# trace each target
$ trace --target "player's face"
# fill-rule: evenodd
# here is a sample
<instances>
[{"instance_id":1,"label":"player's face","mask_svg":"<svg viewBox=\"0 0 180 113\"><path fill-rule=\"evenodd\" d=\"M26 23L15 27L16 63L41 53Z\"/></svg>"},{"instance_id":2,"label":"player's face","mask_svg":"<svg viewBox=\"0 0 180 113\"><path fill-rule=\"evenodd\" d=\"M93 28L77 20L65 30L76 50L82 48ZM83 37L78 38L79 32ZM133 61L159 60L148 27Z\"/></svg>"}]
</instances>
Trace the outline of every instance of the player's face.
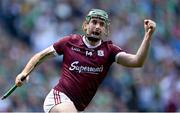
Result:
<instances>
[{"instance_id":1,"label":"player's face","mask_svg":"<svg viewBox=\"0 0 180 113\"><path fill-rule=\"evenodd\" d=\"M99 39L102 39L103 36L105 36L106 28L106 24L104 20L97 18L92 18L87 26L87 34L91 37Z\"/></svg>"}]
</instances>

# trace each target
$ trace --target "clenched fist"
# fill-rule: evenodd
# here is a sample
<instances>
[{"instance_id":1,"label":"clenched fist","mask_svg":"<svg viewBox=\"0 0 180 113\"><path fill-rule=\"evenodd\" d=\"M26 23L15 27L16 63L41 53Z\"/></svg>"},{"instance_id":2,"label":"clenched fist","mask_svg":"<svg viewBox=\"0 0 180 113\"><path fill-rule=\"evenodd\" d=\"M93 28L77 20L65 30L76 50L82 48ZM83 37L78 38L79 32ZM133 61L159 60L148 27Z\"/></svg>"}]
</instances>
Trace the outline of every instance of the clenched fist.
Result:
<instances>
[{"instance_id":1,"label":"clenched fist","mask_svg":"<svg viewBox=\"0 0 180 113\"><path fill-rule=\"evenodd\" d=\"M147 34L151 36L154 32L156 28L156 23L153 21L149 19L145 19L144 21L144 25L145 33L149 33Z\"/></svg>"},{"instance_id":2,"label":"clenched fist","mask_svg":"<svg viewBox=\"0 0 180 113\"><path fill-rule=\"evenodd\" d=\"M26 77L24 74L20 73L19 76L18 74L15 80L15 84L19 87L23 85L23 81L26 80L27 83L29 80L29 76Z\"/></svg>"}]
</instances>

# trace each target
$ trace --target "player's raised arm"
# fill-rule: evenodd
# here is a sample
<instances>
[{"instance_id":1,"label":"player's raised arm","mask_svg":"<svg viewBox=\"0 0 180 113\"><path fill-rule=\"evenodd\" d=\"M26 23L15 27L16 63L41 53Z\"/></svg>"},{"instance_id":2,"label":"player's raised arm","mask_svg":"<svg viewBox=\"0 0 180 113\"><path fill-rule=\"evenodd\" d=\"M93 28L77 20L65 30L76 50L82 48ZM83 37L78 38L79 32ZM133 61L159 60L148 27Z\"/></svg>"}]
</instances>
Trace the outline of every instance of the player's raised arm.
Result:
<instances>
[{"instance_id":1,"label":"player's raised arm","mask_svg":"<svg viewBox=\"0 0 180 113\"><path fill-rule=\"evenodd\" d=\"M35 54L29 61L25 67L19 75L17 75L15 82L17 86L22 86L23 83L22 78L25 77L27 81L28 79L28 77L30 73L34 70L37 65L38 65L46 59L51 57L56 55L54 54L56 53L53 47L54 46L51 46L47 48L40 52Z\"/></svg>"},{"instance_id":2,"label":"player's raised arm","mask_svg":"<svg viewBox=\"0 0 180 113\"><path fill-rule=\"evenodd\" d=\"M152 39L152 35L154 32L156 27L156 23L154 21L150 20L144 20L144 25L145 33L144 38L136 54L130 54L123 52L118 53L116 56L116 61L119 65L120 64L124 66L131 67L142 67L144 63L147 56L150 45L151 39Z\"/></svg>"}]
</instances>

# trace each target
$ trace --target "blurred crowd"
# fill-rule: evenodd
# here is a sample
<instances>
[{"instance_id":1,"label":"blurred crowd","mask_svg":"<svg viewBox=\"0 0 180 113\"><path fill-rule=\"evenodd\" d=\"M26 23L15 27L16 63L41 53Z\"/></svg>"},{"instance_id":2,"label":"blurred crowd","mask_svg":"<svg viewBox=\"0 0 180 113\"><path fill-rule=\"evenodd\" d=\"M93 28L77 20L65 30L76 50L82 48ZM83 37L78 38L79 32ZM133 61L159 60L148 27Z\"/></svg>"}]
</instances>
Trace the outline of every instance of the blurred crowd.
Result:
<instances>
[{"instance_id":1,"label":"blurred crowd","mask_svg":"<svg viewBox=\"0 0 180 113\"><path fill-rule=\"evenodd\" d=\"M154 20L157 24L157 28L152 40L151 47L149 54L144 66L141 68L128 68L120 66L114 63L111 67L109 73L90 104L86 110L86 111L123 112L127 112L131 111L136 112L151 112L155 111L160 112L171 112L180 111L180 6L180 0L0 0L0 82L0 95L2 96L14 83L15 78L18 73L20 73L32 55L54 43L62 37L74 33L82 34L81 26L85 16L91 8L100 8L105 10L109 13L111 22L110 27L110 32L109 36L106 40L111 40L116 44L129 53L135 53L140 45L144 35L143 20L147 18ZM52 87L57 83L60 76L62 57L58 57L49 60L43 63L31 74L29 83L25 83L21 88L16 89L10 97L2 101L0 99L0 112L43 112L43 102L45 97Z\"/></svg>"}]
</instances>

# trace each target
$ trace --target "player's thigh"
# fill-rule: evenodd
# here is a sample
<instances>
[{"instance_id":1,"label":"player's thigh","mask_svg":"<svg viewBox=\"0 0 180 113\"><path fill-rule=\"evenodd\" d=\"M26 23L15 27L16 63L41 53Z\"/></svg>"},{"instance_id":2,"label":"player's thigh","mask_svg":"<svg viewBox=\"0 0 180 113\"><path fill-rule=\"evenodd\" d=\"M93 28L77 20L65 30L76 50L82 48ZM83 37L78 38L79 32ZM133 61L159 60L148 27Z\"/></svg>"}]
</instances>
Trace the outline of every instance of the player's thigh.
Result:
<instances>
[{"instance_id":1,"label":"player's thigh","mask_svg":"<svg viewBox=\"0 0 180 113\"><path fill-rule=\"evenodd\" d=\"M77 112L77 110L72 102L64 102L59 104L58 104L53 107L50 111L50 113L57 112Z\"/></svg>"}]
</instances>

